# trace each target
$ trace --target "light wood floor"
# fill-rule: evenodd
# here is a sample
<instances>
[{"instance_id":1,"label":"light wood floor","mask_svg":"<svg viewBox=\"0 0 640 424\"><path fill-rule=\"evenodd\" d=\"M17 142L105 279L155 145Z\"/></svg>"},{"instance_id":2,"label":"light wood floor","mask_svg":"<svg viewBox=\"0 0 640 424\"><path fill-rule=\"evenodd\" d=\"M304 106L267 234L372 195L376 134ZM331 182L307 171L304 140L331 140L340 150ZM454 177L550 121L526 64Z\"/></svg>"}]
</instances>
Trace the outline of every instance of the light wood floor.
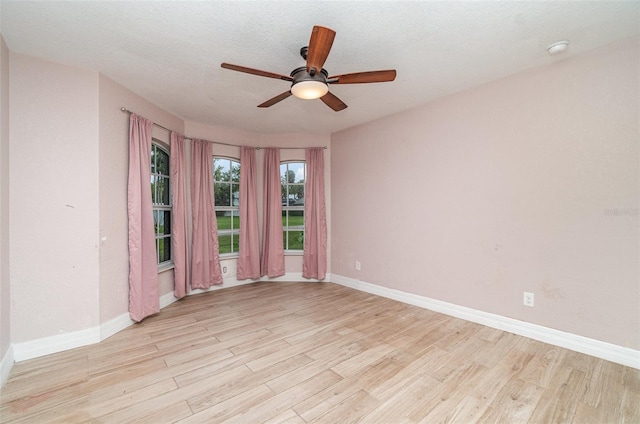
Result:
<instances>
[{"instance_id":1,"label":"light wood floor","mask_svg":"<svg viewBox=\"0 0 640 424\"><path fill-rule=\"evenodd\" d=\"M640 423L640 371L515 335L328 283L258 283L191 296L164 309L160 313L97 344L19 363L13 367L7 384L0 394L0 421L16 423L81 422L104 423L207 423L222 422L253 423L335 423L360 422L367 423L512 422Z\"/></svg>"}]
</instances>

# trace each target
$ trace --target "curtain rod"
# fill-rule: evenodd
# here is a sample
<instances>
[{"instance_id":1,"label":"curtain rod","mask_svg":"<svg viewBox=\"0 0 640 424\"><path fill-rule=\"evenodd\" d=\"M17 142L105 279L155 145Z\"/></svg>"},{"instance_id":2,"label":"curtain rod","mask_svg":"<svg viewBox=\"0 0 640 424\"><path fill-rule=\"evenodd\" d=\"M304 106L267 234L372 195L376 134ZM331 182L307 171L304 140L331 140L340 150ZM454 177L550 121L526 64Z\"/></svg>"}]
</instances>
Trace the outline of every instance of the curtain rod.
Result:
<instances>
[{"instance_id":1,"label":"curtain rod","mask_svg":"<svg viewBox=\"0 0 640 424\"><path fill-rule=\"evenodd\" d=\"M236 147L243 147L240 145L234 144L214 141L206 140L211 143L229 146ZM165 130L169 132L174 132L174 131L156 123L151 123L155 126ZM306 149L303 147L275 147L281 149ZM121 106L121 111L130 114L135 113ZM265 149L262 147L255 147L256 150L260 150ZM188 140L194 140L189 137L184 138ZM327 149L327 146L322 146L323 149Z\"/></svg>"}]
</instances>

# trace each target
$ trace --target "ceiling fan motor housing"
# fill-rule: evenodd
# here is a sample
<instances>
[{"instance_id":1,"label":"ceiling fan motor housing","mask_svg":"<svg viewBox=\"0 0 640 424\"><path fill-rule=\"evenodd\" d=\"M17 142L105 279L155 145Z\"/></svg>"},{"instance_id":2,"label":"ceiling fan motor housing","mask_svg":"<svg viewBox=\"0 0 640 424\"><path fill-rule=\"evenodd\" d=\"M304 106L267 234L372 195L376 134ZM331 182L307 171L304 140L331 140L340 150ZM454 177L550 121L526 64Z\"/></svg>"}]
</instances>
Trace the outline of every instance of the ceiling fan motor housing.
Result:
<instances>
[{"instance_id":1,"label":"ceiling fan motor housing","mask_svg":"<svg viewBox=\"0 0 640 424\"><path fill-rule=\"evenodd\" d=\"M292 71L290 75L293 79L292 86L300 82L305 81L314 81L321 82L327 84L328 72L324 68L318 73L312 76L311 74L306 71L306 67L302 66L297 68Z\"/></svg>"}]
</instances>

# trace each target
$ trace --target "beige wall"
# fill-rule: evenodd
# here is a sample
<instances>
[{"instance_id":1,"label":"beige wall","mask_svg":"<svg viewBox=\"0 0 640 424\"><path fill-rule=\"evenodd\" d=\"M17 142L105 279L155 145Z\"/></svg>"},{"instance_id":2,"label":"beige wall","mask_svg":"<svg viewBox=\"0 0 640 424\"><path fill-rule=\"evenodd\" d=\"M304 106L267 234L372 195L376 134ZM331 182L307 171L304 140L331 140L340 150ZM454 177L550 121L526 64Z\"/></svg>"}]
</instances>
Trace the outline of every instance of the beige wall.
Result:
<instances>
[{"instance_id":1,"label":"beige wall","mask_svg":"<svg viewBox=\"0 0 640 424\"><path fill-rule=\"evenodd\" d=\"M9 249L10 245L9 240L9 215L10 211L9 206L9 105L9 52L4 40L0 34L0 361L5 357L10 345L10 298Z\"/></svg>"},{"instance_id":2,"label":"beige wall","mask_svg":"<svg viewBox=\"0 0 640 424\"><path fill-rule=\"evenodd\" d=\"M11 343L17 343L94 327L99 324L98 269L99 212L98 207L99 184L98 119L98 73L53 63L10 52L10 153L10 234L11 242L10 261L11 283Z\"/></svg>"},{"instance_id":3,"label":"beige wall","mask_svg":"<svg viewBox=\"0 0 640 424\"><path fill-rule=\"evenodd\" d=\"M436 101L419 108L332 135L332 242L333 274L355 279L636 349L640 348L639 203L639 40L635 39L543 67ZM535 308L522 305L523 291L535 293ZM355 260L361 261L362 271L354 271Z\"/></svg>"}]
</instances>

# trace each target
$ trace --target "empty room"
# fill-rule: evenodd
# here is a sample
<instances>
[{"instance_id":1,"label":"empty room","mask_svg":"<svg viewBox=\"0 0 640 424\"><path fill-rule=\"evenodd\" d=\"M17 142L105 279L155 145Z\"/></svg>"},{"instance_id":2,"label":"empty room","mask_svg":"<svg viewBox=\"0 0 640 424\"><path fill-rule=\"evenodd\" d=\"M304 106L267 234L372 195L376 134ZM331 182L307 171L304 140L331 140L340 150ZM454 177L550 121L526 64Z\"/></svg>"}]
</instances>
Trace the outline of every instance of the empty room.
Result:
<instances>
[{"instance_id":1,"label":"empty room","mask_svg":"<svg viewBox=\"0 0 640 424\"><path fill-rule=\"evenodd\" d=\"M0 1L0 421L4 423L488 423L639 423L640 416L640 3L635 1Z\"/></svg>"}]
</instances>

